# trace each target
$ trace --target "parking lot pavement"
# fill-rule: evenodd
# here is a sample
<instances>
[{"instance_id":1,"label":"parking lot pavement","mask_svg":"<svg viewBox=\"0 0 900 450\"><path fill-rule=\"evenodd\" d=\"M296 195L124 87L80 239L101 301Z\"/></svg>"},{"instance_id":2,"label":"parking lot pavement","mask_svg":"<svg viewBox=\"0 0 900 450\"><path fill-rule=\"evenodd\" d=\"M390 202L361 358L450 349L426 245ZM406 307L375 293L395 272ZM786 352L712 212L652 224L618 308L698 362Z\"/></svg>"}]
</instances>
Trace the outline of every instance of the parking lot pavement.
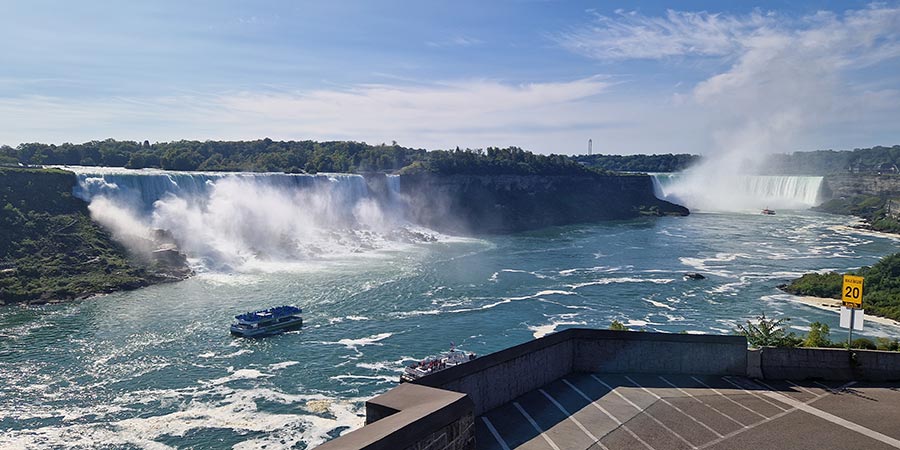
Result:
<instances>
[{"instance_id":1,"label":"parking lot pavement","mask_svg":"<svg viewBox=\"0 0 900 450\"><path fill-rule=\"evenodd\" d=\"M801 449L900 449L900 383L859 383L776 381L762 381L736 377L630 374L572 374L522 396L479 417L476 421L476 443L479 450L543 449L556 450L581 449L645 449L649 450L690 449L794 448Z\"/></svg>"}]
</instances>

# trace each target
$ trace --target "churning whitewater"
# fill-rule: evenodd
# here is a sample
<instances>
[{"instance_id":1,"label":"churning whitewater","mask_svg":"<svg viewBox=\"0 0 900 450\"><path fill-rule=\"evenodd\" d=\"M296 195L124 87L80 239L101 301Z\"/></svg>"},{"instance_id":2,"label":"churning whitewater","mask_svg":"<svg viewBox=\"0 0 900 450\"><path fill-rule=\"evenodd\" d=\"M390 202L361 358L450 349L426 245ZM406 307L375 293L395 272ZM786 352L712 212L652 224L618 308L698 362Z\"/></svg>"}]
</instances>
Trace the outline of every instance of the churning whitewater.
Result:
<instances>
[{"instance_id":1,"label":"churning whitewater","mask_svg":"<svg viewBox=\"0 0 900 450\"><path fill-rule=\"evenodd\" d=\"M738 323L761 314L792 318L791 327L802 332L815 320L837 329L839 315L797 304L774 287L809 270L845 270L871 264L897 247L896 239L855 231L846 218L798 210L779 210L778 215L711 213L563 227L511 235L473 238L406 239L415 229L403 220L402 207L370 191L360 177L346 175L216 174L80 170L76 195L90 200L92 214L121 233L158 228L170 229L192 258L210 267L189 280L70 303L0 309L0 423L6 431L0 438L0 448L309 448L364 424L364 400L394 386L405 365L446 350L453 341L463 350L486 354L571 326L606 328L615 319L634 329L668 332L729 334ZM304 309L304 329L263 340L233 339L227 329L235 314L279 304L294 304ZM885 326L867 323L864 335L885 335ZM701 272L706 280L684 280L684 272ZM253 270L258 264L275 270Z\"/></svg>"},{"instance_id":2,"label":"churning whitewater","mask_svg":"<svg viewBox=\"0 0 900 450\"><path fill-rule=\"evenodd\" d=\"M655 195L659 198L686 206L693 211L759 212L762 208L789 209L805 209L819 204L823 177L819 176L774 176L752 175L724 175L712 173L708 171L698 172L689 171L684 173L674 174L653 174Z\"/></svg>"},{"instance_id":3,"label":"churning whitewater","mask_svg":"<svg viewBox=\"0 0 900 450\"><path fill-rule=\"evenodd\" d=\"M385 182L387 190L379 195L370 191L363 176L346 174L319 174L179 172L106 168L68 167L77 173L78 183L74 195L88 202L92 217L113 231L116 237L133 248L155 229L165 230L172 234L179 246L200 268L222 271L239 271L263 268L277 270L280 265L343 254L371 251L401 244L434 239L436 233L413 226L405 221L399 194L399 176L387 176Z\"/></svg>"}]
</instances>

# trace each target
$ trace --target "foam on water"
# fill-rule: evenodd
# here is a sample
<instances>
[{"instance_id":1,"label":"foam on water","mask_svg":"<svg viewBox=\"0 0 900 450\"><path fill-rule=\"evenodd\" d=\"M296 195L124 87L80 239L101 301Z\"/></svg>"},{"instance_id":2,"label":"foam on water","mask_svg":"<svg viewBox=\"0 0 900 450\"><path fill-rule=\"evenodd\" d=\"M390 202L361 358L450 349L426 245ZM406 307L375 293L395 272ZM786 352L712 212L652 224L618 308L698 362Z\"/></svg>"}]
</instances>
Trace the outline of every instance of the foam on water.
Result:
<instances>
[{"instance_id":1,"label":"foam on water","mask_svg":"<svg viewBox=\"0 0 900 450\"><path fill-rule=\"evenodd\" d=\"M198 268L223 272L266 272L315 270L320 265L307 262L329 257L403 248L411 243L424 242L439 235L406 222L399 192L399 177L389 177L387 197L382 199L369 192L365 179L359 175L339 174L304 175L277 173L224 173L70 167L79 177L73 194L89 202L89 208L94 219L111 229L116 237L136 252L146 252L152 229L167 230Z\"/></svg>"},{"instance_id":2,"label":"foam on water","mask_svg":"<svg viewBox=\"0 0 900 450\"><path fill-rule=\"evenodd\" d=\"M362 251L346 257L318 256L305 270L293 272L207 273L186 281L59 305L0 308L0 349L0 447L45 447L248 448L306 448L362 424L363 401L392 387L404 365L445 351L451 341L482 355L569 327L607 328L613 319L647 331L732 333L736 325L759 316L788 317L800 328L815 320L837 329L837 314L812 308L780 296L776 286L801 273L828 268L839 272L874 263L882 255L895 251L896 240L854 233L844 218L813 213L779 211L778 215L717 214L553 228L542 232L438 242L399 249ZM232 339L227 330L235 314L288 302L304 307L306 324L301 331L259 340ZM861 336L898 335L895 330L868 321ZM683 280L683 272L702 272L707 280ZM662 229L688 238L666 236Z\"/></svg>"}]
</instances>

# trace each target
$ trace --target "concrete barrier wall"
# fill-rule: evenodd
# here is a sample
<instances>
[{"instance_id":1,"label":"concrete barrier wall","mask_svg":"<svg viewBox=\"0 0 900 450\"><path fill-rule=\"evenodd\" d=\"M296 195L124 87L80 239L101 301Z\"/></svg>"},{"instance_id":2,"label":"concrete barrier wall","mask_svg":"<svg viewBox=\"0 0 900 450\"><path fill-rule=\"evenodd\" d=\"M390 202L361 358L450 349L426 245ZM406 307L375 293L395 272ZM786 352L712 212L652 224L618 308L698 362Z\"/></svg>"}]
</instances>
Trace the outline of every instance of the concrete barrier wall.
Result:
<instances>
[{"instance_id":1,"label":"concrete barrier wall","mask_svg":"<svg viewBox=\"0 0 900 450\"><path fill-rule=\"evenodd\" d=\"M471 400L463 394L411 384L403 384L366 402L367 420L366 426L317 447L322 450L474 450L474 414Z\"/></svg>"},{"instance_id":2,"label":"concrete barrier wall","mask_svg":"<svg viewBox=\"0 0 900 450\"><path fill-rule=\"evenodd\" d=\"M448 369L420 379L415 383L466 394L473 400L475 413L479 415L489 410L504 404L524 394L547 384L573 371L574 340L571 333L567 331L557 333L478 358L465 364Z\"/></svg>"},{"instance_id":3,"label":"concrete barrier wall","mask_svg":"<svg viewBox=\"0 0 900 450\"><path fill-rule=\"evenodd\" d=\"M900 381L900 352L892 352L868 350L855 350L820 348L775 348L767 347L758 350L759 356L759 369L764 379L789 379L793 380L816 379L843 381L855 380L862 381Z\"/></svg>"},{"instance_id":4,"label":"concrete barrier wall","mask_svg":"<svg viewBox=\"0 0 900 450\"><path fill-rule=\"evenodd\" d=\"M730 375L744 376L747 372L747 343L745 338L741 336L699 335L609 331L603 330L580 329L575 331L576 338L574 368L578 372L618 373L691 374Z\"/></svg>"},{"instance_id":5,"label":"concrete barrier wall","mask_svg":"<svg viewBox=\"0 0 900 450\"><path fill-rule=\"evenodd\" d=\"M679 373L733 375L743 376L747 373L746 338L739 336L723 336L633 332L587 329L569 329L488 355L467 363L421 379L417 383L433 387L464 393L471 397L475 406L475 414L479 415L573 372L642 373Z\"/></svg>"}]
</instances>

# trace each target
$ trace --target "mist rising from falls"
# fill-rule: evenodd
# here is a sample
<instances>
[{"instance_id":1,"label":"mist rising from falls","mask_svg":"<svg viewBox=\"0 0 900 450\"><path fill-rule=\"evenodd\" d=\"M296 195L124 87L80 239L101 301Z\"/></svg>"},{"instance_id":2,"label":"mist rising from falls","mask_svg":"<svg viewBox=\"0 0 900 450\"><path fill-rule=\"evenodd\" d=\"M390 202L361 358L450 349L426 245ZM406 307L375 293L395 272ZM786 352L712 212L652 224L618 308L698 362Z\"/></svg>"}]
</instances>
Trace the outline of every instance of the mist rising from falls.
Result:
<instances>
[{"instance_id":1,"label":"mist rising from falls","mask_svg":"<svg viewBox=\"0 0 900 450\"><path fill-rule=\"evenodd\" d=\"M145 241L153 229L163 229L171 233L181 250L203 267L219 270L251 270L311 259L364 252L429 238L414 230L403 218L403 206L399 193L399 177L388 176L385 182L386 192L377 195L370 191L365 179L358 175L338 174L316 175L284 174L178 172L81 167L72 169L79 175L73 195L88 201L92 217L113 231L114 235L132 248Z\"/></svg>"},{"instance_id":2,"label":"mist rising from falls","mask_svg":"<svg viewBox=\"0 0 900 450\"><path fill-rule=\"evenodd\" d=\"M807 209L820 203L820 193L823 177L807 176L781 176L741 175L693 171L675 174L659 174L653 175L655 194L659 198L683 205L692 210L703 211L758 212L763 208L782 209Z\"/></svg>"}]
</instances>

